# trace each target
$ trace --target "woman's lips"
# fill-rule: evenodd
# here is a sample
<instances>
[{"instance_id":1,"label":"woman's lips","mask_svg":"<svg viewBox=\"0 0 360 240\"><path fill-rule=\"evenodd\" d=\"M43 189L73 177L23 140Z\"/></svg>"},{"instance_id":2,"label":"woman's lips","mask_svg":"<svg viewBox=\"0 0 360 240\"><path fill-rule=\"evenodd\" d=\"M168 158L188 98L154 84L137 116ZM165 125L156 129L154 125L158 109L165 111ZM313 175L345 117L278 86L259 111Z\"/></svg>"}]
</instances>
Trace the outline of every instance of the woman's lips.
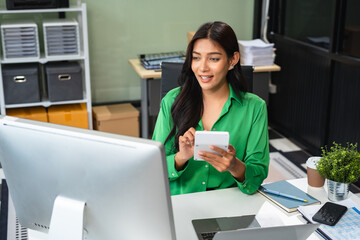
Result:
<instances>
[{"instance_id":1,"label":"woman's lips","mask_svg":"<svg viewBox=\"0 0 360 240\"><path fill-rule=\"evenodd\" d=\"M207 82L211 81L211 80L213 77L213 75L200 75L201 80L203 83L207 83Z\"/></svg>"}]
</instances>

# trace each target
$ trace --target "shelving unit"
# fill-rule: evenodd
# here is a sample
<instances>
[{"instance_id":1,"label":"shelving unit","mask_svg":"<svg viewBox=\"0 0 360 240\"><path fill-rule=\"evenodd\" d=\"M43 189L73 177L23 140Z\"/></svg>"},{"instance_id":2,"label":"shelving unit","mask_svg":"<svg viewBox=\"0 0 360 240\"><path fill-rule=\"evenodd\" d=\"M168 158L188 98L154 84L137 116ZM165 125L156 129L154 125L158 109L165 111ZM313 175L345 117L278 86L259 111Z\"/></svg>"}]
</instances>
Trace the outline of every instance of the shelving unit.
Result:
<instances>
[{"instance_id":1,"label":"shelving unit","mask_svg":"<svg viewBox=\"0 0 360 240\"><path fill-rule=\"evenodd\" d=\"M58 13L62 12L67 13L75 13L76 15L79 26L80 44L80 50L81 54L78 56L57 56L45 57L44 52L42 52L39 59L4 59L2 55L0 62L0 111L2 115L6 115L6 109L12 108L29 107L39 106L48 107L55 105L65 104L86 103L88 119L89 129L92 129L92 116L91 93L88 46L88 34L87 21L86 4L78 2L77 6L66 8L42 9L20 10L0 10L0 20L2 21L5 15L20 14L33 14L54 13ZM83 84L84 88L83 99L79 100L52 102L43 96L41 102L18 104L6 104L5 102L3 82L2 71L2 67L4 64L27 63L36 62L41 64L45 64L49 62L53 62L55 61L78 61L82 68L83 74ZM39 38L40 43L44 41Z\"/></svg>"}]
</instances>

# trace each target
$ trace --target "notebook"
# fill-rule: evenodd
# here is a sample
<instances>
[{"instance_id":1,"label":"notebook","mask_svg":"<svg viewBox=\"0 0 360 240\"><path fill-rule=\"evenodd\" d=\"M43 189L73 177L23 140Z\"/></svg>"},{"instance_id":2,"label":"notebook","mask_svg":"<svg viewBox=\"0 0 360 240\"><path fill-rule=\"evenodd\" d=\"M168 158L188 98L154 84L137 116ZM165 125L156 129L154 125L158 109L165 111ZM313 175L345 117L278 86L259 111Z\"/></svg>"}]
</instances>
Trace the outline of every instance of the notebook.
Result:
<instances>
[{"instance_id":1,"label":"notebook","mask_svg":"<svg viewBox=\"0 0 360 240\"><path fill-rule=\"evenodd\" d=\"M306 193L295 186L284 180L273 182L273 183L264 184L259 188L258 192L263 195L288 212L292 212L296 211L299 206L305 206L309 205L320 204L321 202L317 199ZM267 189L295 196L299 198L305 199L309 202L305 202L276 195L268 193L263 193L264 189Z\"/></svg>"}]
</instances>

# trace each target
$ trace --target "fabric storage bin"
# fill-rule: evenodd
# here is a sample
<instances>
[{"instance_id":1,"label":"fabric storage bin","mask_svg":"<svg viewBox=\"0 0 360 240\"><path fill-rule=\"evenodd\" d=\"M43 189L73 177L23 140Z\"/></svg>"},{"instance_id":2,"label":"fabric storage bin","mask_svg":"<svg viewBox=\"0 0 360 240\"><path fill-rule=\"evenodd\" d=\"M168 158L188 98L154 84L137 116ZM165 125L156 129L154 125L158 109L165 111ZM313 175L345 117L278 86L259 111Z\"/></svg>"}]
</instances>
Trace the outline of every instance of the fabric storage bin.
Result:
<instances>
[{"instance_id":1,"label":"fabric storage bin","mask_svg":"<svg viewBox=\"0 0 360 240\"><path fill-rule=\"evenodd\" d=\"M49 100L54 102L59 101L76 100L83 99L83 92L82 69L78 62L52 62L46 64L45 67L48 95Z\"/></svg>"},{"instance_id":2,"label":"fabric storage bin","mask_svg":"<svg viewBox=\"0 0 360 240\"><path fill-rule=\"evenodd\" d=\"M5 100L5 104L18 104L23 103L40 102L39 73L39 67L37 63L30 63L28 64L19 64L3 65L2 68L3 81Z\"/></svg>"},{"instance_id":3,"label":"fabric storage bin","mask_svg":"<svg viewBox=\"0 0 360 240\"><path fill-rule=\"evenodd\" d=\"M25 108L17 108L7 109L6 111L6 115L11 116L33 120L39 121L48 122L48 118L46 108L42 107L29 107Z\"/></svg>"},{"instance_id":4,"label":"fabric storage bin","mask_svg":"<svg viewBox=\"0 0 360 240\"><path fill-rule=\"evenodd\" d=\"M113 133L135 137L139 137L139 111L130 104L116 104L112 105L97 106L92 108L93 112L94 128L96 130Z\"/></svg>"},{"instance_id":5,"label":"fabric storage bin","mask_svg":"<svg viewBox=\"0 0 360 240\"><path fill-rule=\"evenodd\" d=\"M76 104L58 105L50 106L48 109L48 121L51 123L76 127L88 129L88 120L86 104L84 103L80 103L82 104Z\"/></svg>"}]
</instances>

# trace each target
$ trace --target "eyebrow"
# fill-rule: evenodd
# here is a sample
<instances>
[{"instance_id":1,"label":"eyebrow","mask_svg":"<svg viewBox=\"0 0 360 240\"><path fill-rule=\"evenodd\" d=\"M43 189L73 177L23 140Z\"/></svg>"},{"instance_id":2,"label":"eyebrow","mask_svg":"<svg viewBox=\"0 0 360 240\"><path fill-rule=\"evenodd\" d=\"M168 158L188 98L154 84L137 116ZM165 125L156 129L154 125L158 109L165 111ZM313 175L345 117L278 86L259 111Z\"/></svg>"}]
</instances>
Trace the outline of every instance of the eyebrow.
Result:
<instances>
[{"instance_id":1,"label":"eyebrow","mask_svg":"<svg viewBox=\"0 0 360 240\"><path fill-rule=\"evenodd\" d=\"M214 54L218 55L222 55L222 53L218 52L210 52L206 54L209 55L214 55ZM195 54L201 55L201 54L195 51L192 52Z\"/></svg>"}]
</instances>

